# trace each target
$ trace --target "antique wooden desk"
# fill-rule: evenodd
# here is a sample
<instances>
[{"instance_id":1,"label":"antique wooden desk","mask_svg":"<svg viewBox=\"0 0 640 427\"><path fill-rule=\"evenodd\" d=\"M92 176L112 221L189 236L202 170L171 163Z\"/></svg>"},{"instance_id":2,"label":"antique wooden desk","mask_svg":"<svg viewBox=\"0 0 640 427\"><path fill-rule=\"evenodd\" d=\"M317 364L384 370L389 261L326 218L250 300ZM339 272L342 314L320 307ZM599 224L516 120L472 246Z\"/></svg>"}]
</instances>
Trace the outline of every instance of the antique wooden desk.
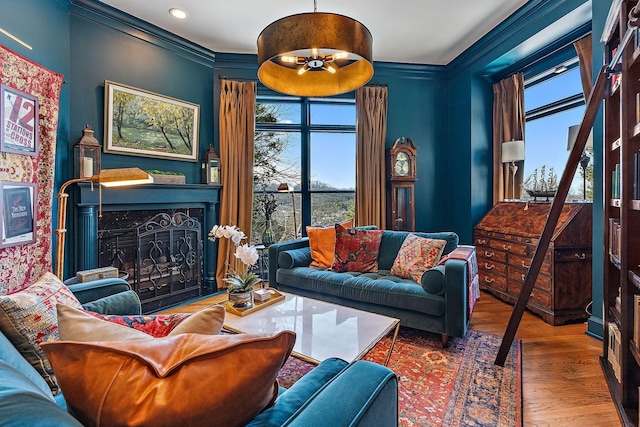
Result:
<instances>
[{"instance_id":1,"label":"antique wooden desk","mask_svg":"<svg viewBox=\"0 0 640 427\"><path fill-rule=\"evenodd\" d=\"M588 318L587 307L591 301L592 277L591 255L592 237L592 203L566 203L562 212L527 306L529 310L539 315L548 323L557 325ZM502 300L514 304L517 300L529 266L545 223L550 207L550 202L498 202L474 228L474 240L477 252L481 289L490 292Z\"/></svg>"}]
</instances>

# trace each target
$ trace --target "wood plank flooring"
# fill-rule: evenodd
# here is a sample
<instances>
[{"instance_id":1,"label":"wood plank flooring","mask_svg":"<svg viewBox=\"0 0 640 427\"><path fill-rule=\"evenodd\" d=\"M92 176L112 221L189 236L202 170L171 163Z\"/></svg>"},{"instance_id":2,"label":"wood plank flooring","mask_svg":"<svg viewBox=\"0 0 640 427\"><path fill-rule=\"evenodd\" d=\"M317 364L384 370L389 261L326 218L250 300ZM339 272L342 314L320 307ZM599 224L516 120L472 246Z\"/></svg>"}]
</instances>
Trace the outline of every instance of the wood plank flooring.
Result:
<instances>
[{"instance_id":1,"label":"wood plank flooring","mask_svg":"<svg viewBox=\"0 0 640 427\"><path fill-rule=\"evenodd\" d=\"M551 326L527 311L524 315L515 337L523 341L523 418L525 426L600 427L621 426L614 404L611 399L598 359L602 352L602 342L585 334L586 327L584 323L559 326ZM475 330L502 335L506 329L513 307L499 300L487 293L483 292L480 300L475 307L470 326ZM213 300L207 299L162 312L193 312L210 305ZM226 297L222 295L215 299L221 300Z\"/></svg>"}]
</instances>

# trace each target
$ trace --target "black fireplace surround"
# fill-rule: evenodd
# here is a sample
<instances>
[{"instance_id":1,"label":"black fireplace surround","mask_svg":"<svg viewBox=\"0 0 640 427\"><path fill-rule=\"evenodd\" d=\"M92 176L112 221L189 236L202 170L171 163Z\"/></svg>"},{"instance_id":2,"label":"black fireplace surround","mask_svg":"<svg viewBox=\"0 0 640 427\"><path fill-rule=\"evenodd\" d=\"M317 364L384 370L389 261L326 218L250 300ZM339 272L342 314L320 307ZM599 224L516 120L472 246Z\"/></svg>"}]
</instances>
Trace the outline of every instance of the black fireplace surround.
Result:
<instances>
[{"instance_id":1,"label":"black fireplace surround","mask_svg":"<svg viewBox=\"0 0 640 427\"><path fill-rule=\"evenodd\" d=\"M126 277L141 299L143 312L149 312L217 290L215 279L216 257L216 245L207 239L207 233L216 222L220 185L193 185L153 184L133 187L113 188L102 188L88 184L80 184L77 205L76 260L78 270L110 266L118 267L122 277Z\"/></svg>"}]
</instances>

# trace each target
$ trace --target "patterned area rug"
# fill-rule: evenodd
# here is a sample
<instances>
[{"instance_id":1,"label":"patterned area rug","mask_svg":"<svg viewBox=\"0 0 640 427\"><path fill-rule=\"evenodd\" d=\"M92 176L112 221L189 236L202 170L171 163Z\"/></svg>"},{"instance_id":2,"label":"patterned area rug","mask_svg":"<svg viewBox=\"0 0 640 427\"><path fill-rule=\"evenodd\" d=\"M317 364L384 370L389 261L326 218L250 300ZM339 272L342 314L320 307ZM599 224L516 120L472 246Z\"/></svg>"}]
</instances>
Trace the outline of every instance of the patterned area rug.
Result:
<instances>
[{"instance_id":1,"label":"patterned area rug","mask_svg":"<svg viewBox=\"0 0 640 427\"><path fill-rule=\"evenodd\" d=\"M399 426L522 426L521 343L518 339L513 343L504 367L495 366L494 361L503 337L469 330L464 339L451 339L447 349L441 349L440 336L402 327L388 365L399 377ZM314 367L310 364L291 357L280 372L279 379L281 385L287 388ZM378 363L384 363L391 340L387 336L367 354L364 359Z\"/></svg>"}]
</instances>

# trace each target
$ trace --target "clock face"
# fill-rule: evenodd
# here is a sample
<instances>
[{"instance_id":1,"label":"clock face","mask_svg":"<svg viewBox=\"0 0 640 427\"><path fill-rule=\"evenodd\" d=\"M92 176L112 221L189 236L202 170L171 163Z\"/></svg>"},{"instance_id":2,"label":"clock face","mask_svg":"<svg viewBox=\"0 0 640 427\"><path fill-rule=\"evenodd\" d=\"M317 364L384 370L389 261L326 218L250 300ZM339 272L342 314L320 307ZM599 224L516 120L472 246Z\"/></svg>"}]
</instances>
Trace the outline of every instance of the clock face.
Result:
<instances>
[{"instance_id":1,"label":"clock face","mask_svg":"<svg viewBox=\"0 0 640 427\"><path fill-rule=\"evenodd\" d=\"M407 176L409 173L409 158L406 153L400 152L396 157L394 168L395 174L398 176Z\"/></svg>"}]
</instances>

